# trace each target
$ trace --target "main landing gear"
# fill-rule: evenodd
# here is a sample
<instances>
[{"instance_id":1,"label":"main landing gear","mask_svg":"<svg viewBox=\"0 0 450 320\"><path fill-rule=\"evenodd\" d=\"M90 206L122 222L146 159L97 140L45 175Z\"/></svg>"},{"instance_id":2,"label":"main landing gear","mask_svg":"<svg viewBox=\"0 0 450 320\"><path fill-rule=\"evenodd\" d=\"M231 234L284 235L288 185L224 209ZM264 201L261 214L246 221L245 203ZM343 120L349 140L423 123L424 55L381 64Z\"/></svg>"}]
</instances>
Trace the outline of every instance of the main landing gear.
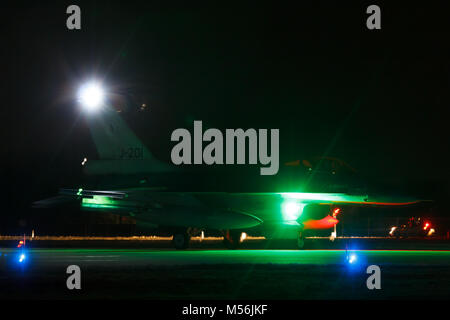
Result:
<instances>
[{"instance_id":1,"label":"main landing gear","mask_svg":"<svg viewBox=\"0 0 450 320\"><path fill-rule=\"evenodd\" d=\"M231 249L237 249L239 246L241 242L241 240L242 232L230 230L226 230L224 234L224 239L223 241L226 248Z\"/></svg>"},{"instance_id":2,"label":"main landing gear","mask_svg":"<svg viewBox=\"0 0 450 320\"><path fill-rule=\"evenodd\" d=\"M297 237L296 248L299 249L303 249L305 244L305 238L302 232L299 232Z\"/></svg>"},{"instance_id":3,"label":"main landing gear","mask_svg":"<svg viewBox=\"0 0 450 320\"><path fill-rule=\"evenodd\" d=\"M187 231L176 231L178 232L174 233L172 242L175 248L180 250L185 249L187 249L189 246L190 239L191 237Z\"/></svg>"}]
</instances>

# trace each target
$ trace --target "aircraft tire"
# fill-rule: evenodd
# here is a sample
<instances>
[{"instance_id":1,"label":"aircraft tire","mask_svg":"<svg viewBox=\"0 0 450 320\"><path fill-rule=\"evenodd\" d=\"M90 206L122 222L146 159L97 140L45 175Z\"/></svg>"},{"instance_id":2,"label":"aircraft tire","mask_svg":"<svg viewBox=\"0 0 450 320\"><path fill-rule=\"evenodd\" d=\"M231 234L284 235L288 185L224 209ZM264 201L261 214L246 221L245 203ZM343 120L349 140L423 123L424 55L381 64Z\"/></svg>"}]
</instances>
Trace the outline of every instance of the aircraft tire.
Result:
<instances>
[{"instance_id":1,"label":"aircraft tire","mask_svg":"<svg viewBox=\"0 0 450 320\"><path fill-rule=\"evenodd\" d=\"M226 248L231 249L236 249L239 247L241 238L242 232L233 231L227 230L224 235L224 244Z\"/></svg>"},{"instance_id":2,"label":"aircraft tire","mask_svg":"<svg viewBox=\"0 0 450 320\"><path fill-rule=\"evenodd\" d=\"M304 249L305 243L305 237L300 233L297 238L297 240L296 245L297 249Z\"/></svg>"},{"instance_id":3,"label":"aircraft tire","mask_svg":"<svg viewBox=\"0 0 450 320\"><path fill-rule=\"evenodd\" d=\"M187 249L189 246L190 236L186 233L176 233L173 235L173 239L172 242L175 248L179 250Z\"/></svg>"}]
</instances>

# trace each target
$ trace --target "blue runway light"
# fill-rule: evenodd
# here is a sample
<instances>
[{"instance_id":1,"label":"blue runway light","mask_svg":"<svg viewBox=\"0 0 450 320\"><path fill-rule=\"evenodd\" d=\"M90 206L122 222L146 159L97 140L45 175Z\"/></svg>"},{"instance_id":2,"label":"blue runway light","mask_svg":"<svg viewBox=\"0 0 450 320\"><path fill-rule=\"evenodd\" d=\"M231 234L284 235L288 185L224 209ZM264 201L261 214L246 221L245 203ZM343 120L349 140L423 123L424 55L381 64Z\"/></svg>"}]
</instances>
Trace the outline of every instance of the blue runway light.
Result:
<instances>
[{"instance_id":1,"label":"blue runway light","mask_svg":"<svg viewBox=\"0 0 450 320\"><path fill-rule=\"evenodd\" d=\"M26 259L26 255L22 253L19 258L19 262L21 263Z\"/></svg>"},{"instance_id":2,"label":"blue runway light","mask_svg":"<svg viewBox=\"0 0 450 320\"><path fill-rule=\"evenodd\" d=\"M353 250L347 252L345 258L346 269L350 272L352 273L357 272L361 272L367 264L367 256L363 253L365 252L357 251L353 251Z\"/></svg>"}]
</instances>

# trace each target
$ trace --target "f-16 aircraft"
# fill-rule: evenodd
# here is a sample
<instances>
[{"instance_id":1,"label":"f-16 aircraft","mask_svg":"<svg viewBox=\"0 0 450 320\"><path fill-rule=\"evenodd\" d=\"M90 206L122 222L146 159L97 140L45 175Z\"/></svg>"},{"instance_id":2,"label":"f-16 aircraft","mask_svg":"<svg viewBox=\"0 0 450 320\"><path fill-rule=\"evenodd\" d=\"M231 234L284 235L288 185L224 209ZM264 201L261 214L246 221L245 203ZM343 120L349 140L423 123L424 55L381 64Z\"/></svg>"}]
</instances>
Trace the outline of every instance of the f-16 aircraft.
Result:
<instances>
[{"instance_id":1,"label":"f-16 aircraft","mask_svg":"<svg viewBox=\"0 0 450 320\"><path fill-rule=\"evenodd\" d=\"M89 127L100 159L83 161L84 173L88 179L85 185L69 189L61 189L59 196L35 202L33 207L50 207L73 201L79 202L82 210L106 211L134 217L137 226L169 230L173 237L173 245L178 249L187 249L191 237L209 229L223 233L225 245L229 248L237 248L241 241L242 234L261 235L269 239L291 239L299 249L304 247L304 229L330 229L337 225L341 207L346 205L367 206L402 206L415 204L420 201L416 199L379 196L365 194L358 189L338 188L340 192L333 192L333 187L328 182L327 187L313 187L314 173L307 160L302 163L306 166L307 175L289 176L291 183L285 183L286 191L276 179L271 192L265 191L230 191L213 189L205 186L209 182L220 181L216 176L199 174L195 171L184 171L182 167L168 164L158 160L127 125L116 110L104 107L98 115L88 117ZM250 180L258 181L258 174L248 180L244 175L227 176L231 184L239 186ZM325 206L328 213L319 218L309 214L307 208L311 205ZM203 186L203 190L188 189L186 181ZM235 170L235 165L229 170Z\"/></svg>"}]
</instances>

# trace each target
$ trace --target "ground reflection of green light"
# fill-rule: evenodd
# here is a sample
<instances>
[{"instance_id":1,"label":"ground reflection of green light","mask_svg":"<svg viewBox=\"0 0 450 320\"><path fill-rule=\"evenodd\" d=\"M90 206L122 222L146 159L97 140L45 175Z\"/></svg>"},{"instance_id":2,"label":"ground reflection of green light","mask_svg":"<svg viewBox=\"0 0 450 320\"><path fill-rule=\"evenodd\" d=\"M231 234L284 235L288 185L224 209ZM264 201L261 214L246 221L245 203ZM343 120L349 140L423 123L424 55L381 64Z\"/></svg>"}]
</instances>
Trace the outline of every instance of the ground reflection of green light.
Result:
<instances>
[{"instance_id":1,"label":"ground reflection of green light","mask_svg":"<svg viewBox=\"0 0 450 320\"><path fill-rule=\"evenodd\" d=\"M94 255L99 257L111 255L117 255L118 261L126 262L133 258L137 261L151 261L156 265L189 264L189 265L204 264L263 264L320 265L324 266L341 265L346 262L347 250L236 250L190 250L184 251L141 249L36 249L32 252L37 258L46 253L53 256L59 253L62 257L66 254L79 256L81 258L85 255ZM380 265L383 269L383 265L395 265L408 267L435 266L450 266L450 251L432 251L422 250L418 251L408 250L350 250L358 256L359 264L366 266L372 264Z\"/></svg>"}]
</instances>

